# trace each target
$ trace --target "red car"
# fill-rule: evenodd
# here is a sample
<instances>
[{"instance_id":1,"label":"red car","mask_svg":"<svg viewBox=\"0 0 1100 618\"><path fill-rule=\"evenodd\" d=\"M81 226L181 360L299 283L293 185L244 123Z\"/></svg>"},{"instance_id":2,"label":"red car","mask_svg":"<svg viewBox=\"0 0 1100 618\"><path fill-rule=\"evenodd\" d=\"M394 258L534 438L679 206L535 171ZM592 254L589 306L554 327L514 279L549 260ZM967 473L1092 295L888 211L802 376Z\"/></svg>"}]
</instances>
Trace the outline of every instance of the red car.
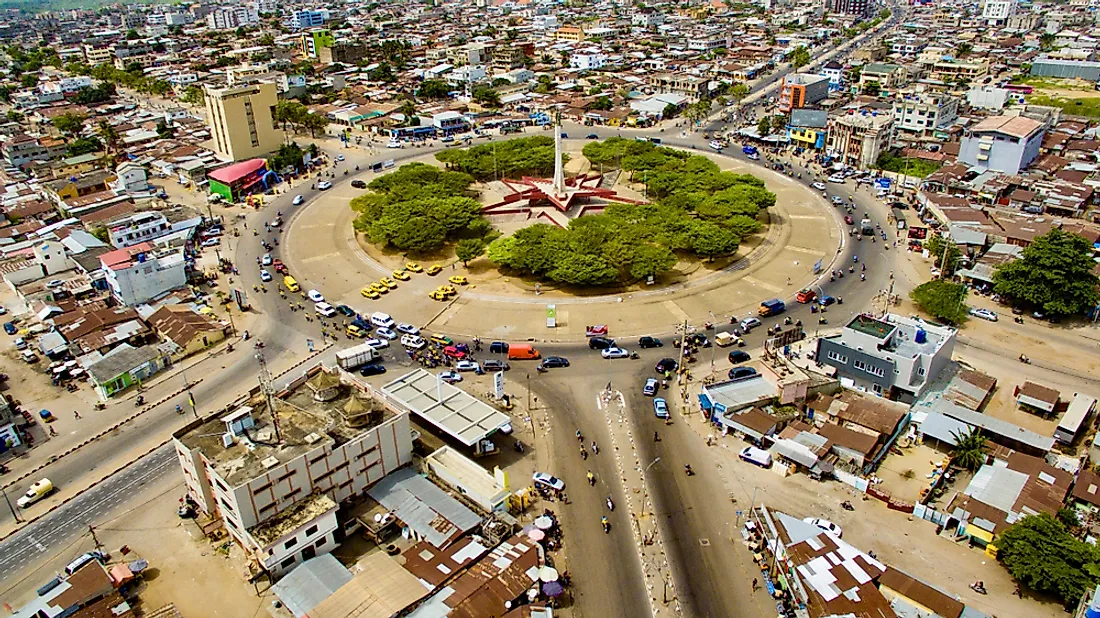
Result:
<instances>
[{"instance_id":1,"label":"red car","mask_svg":"<svg viewBox=\"0 0 1100 618\"><path fill-rule=\"evenodd\" d=\"M844 218L845 223L849 225L853 225L854 224L854 220L852 216L847 214Z\"/></svg>"},{"instance_id":2,"label":"red car","mask_svg":"<svg viewBox=\"0 0 1100 618\"><path fill-rule=\"evenodd\" d=\"M288 273L288 270L284 263L283 263L278 259L273 260L273 267L276 272L284 275Z\"/></svg>"},{"instance_id":3,"label":"red car","mask_svg":"<svg viewBox=\"0 0 1100 618\"><path fill-rule=\"evenodd\" d=\"M467 353L456 346L446 346L443 350L444 355L455 359L460 360L464 359L467 355Z\"/></svg>"}]
</instances>

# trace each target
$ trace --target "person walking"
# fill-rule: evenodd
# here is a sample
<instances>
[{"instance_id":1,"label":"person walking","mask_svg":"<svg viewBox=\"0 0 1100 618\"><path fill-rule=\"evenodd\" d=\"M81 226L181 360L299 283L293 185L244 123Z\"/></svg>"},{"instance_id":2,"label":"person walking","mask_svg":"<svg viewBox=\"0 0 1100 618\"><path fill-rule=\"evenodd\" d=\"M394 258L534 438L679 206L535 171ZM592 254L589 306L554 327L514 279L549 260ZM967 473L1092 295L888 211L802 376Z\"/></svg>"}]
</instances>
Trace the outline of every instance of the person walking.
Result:
<instances>
[{"instance_id":1,"label":"person walking","mask_svg":"<svg viewBox=\"0 0 1100 618\"><path fill-rule=\"evenodd\" d=\"M758 590L759 586L758 580L759 579L755 578L752 581L752 591L754 592Z\"/></svg>"}]
</instances>

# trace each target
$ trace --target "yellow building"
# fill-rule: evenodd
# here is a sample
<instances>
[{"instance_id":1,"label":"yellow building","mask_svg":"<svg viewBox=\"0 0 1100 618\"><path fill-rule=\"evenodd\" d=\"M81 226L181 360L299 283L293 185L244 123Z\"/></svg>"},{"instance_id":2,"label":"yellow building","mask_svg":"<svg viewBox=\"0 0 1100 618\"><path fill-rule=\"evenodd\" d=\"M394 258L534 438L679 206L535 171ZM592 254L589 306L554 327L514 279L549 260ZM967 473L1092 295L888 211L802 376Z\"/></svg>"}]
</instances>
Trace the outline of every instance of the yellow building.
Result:
<instances>
[{"instance_id":1,"label":"yellow building","mask_svg":"<svg viewBox=\"0 0 1100 618\"><path fill-rule=\"evenodd\" d=\"M584 41L584 32L582 28L576 27L560 27L555 32L555 38L558 40L562 40L576 42Z\"/></svg>"},{"instance_id":2,"label":"yellow building","mask_svg":"<svg viewBox=\"0 0 1100 618\"><path fill-rule=\"evenodd\" d=\"M284 143L284 133L275 120L275 108L277 101L276 84L260 82L240 86L221 88L205 87L205 100L207 111L207 122L213 138L213 149L224 159L236 161L262 157L278 149Z\"/></svg>"}]
</instances>

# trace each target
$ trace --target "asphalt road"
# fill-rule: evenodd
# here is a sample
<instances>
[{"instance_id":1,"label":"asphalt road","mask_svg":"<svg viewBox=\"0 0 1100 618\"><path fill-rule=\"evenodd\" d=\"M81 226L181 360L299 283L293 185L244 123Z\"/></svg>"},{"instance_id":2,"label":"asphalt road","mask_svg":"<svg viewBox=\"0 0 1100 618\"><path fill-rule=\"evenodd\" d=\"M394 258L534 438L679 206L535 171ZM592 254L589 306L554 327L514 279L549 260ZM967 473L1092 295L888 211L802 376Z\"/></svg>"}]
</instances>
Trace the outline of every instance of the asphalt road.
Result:
<instances>
[{"instance_id":1,"label":"asphalt road","mask_svg":"<svg viewBox=\"0 0 1100 618\"><path fill-rule=\"evenodd\" d=\"M94 524L106 514L140 493L144 485L151 484L168 474L178 474L178 465L172 446L165 446L155 451L78 496L46 517L25 527L0 544L0 580L6 580L41 556L59 551L69 544L71 540L88 532L89 526ZM174 502L170 505L159 505L154 508L175 508Z\"/></svg>"}]
</instances>

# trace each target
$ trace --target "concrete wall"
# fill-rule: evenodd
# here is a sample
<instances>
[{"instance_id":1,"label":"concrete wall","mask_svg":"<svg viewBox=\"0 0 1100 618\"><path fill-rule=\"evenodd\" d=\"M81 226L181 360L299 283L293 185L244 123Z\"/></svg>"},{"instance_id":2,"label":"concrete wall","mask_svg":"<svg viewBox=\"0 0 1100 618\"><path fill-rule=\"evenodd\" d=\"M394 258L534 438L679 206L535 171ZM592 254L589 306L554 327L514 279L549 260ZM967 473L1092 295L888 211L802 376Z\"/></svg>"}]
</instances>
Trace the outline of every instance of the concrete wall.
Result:
<instances>
[{"instance_id":1,"label":"concrete wall","mask_svg":"<svg viewBox=\"0 0 1100 618\"><path fill-rule=\"evenodd\" d=\"M315 556L330 552L339 545L334 534L338 527L335 508L310 521L265 547L254 547L254 552L261 560L267 570L277 577L291 570L306 560Z\"/></svg>"},{"instance_id":2,"label":"concrete wall","mask_svg":"<svg viewBox=\"0 0 1100 618\"><path fill-rule=\"evenodd\" d=\"M892 360L880 358L843 345L838 340L824 339L818 339L818 346L815 357L821 362L837 369L837 377L850 379L858 386L876 394L888 394L894 382L894 364ZM862 363L864 367L882 369L883 376L879 376L865 370L856 368L857 362Z\"/></svg>"}]
</instances>

